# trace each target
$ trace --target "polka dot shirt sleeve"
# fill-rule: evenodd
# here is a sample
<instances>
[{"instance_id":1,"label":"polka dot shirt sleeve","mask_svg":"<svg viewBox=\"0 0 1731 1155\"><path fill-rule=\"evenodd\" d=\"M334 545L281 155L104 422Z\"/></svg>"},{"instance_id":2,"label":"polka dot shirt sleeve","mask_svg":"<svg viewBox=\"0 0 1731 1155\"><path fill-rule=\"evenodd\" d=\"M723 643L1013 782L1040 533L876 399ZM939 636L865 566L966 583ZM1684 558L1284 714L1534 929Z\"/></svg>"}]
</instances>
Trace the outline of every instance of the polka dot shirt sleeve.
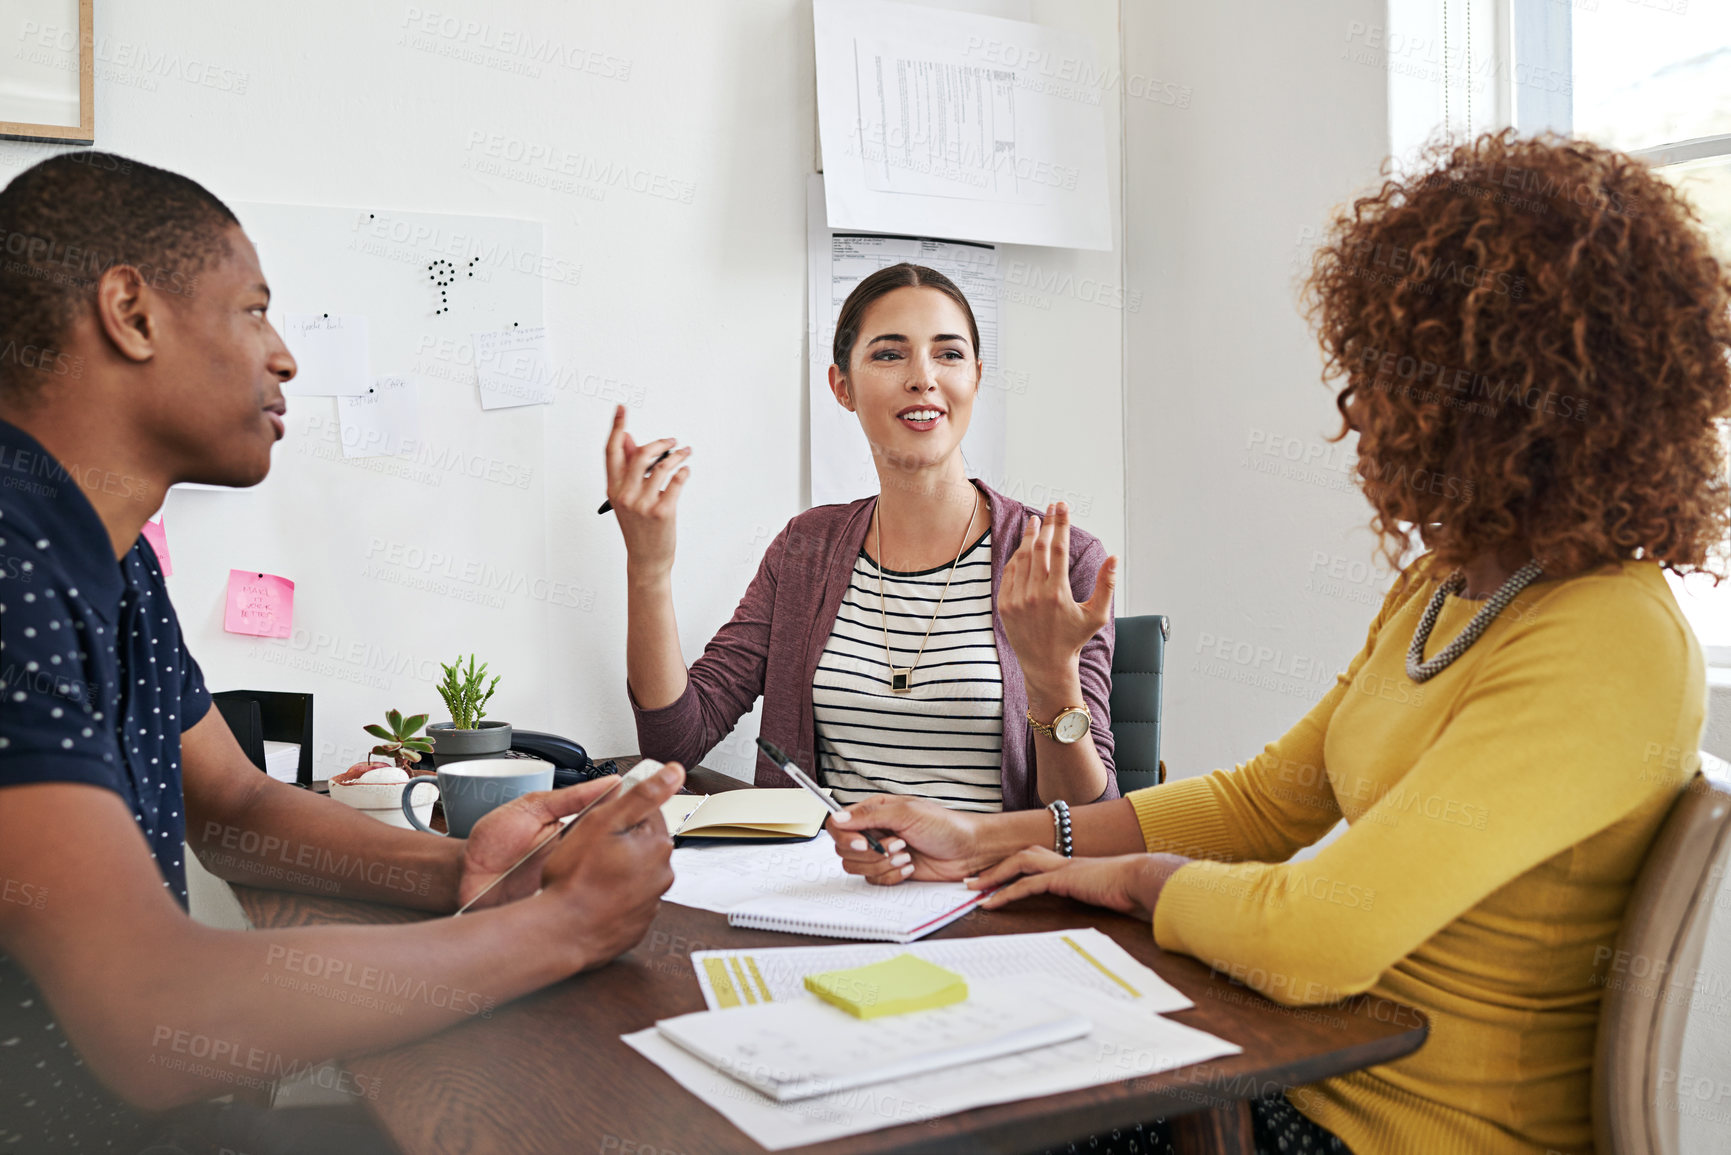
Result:
<instances>
[{"instance_id":1,"label":"polka dot shirt sleeve","mask_svg":"<svg viewBox=\"0 0 1731 1155\"><path fill-rule=\"evenodd\" d=\"M70 590L53 580L39 558L15 556L0 575L0 682L4 696L0 708L0 786L42 781L79 781L111 786L120 764L112 721L104 716L103 705L110 692L95 677L85 641L89 626Z\"/></svg>"}]
</instances>

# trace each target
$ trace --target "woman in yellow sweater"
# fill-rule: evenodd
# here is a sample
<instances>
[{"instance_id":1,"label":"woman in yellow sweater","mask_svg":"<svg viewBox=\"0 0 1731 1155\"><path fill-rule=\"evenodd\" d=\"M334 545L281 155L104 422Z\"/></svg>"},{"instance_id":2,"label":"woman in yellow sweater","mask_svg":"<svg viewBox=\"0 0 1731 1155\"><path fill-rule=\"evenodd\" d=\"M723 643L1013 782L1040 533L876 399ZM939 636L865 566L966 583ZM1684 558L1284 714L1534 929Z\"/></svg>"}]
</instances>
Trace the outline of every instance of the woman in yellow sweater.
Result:
<instances>
[{"instance_id":1,"label":"woman in yellow sweater","mask_svg":"<svg viewBox=\"0 0 1731 1155\"><path fill-rule=\"evenodd\" d=\"M1247 763L1072 811L966 816L909 801L869 799L832 827L849 870L892 883L901 877L851 831L888 830L905 842L918 879L978 876L978 886L1008 883L988 904L1051 891L1149 918L1160 947L1190 954L1286 1005L1321 1004L1366 991L1425 1011L1431 1035L1415 1055L1255 1104L1259 1148L1513 1155L1590 1151L1589 1084L1603 963L1647 848L1695 764L1705 704L1703 656L1661 573L1718 569L1728 528L1726 465L1719 430L1731 406L1731 284L1682 199L1638 161L1579 141L1521 140L1506 132L1438 152L1426 173L1386 183L1341 213L1316 257L1307 293L1346 429L1358 432L1358 473L1388 558L1426 551L1399 574L1355 659L1330 692L1289 732ZM1065 638L1080 632L1075 609L1054 596L1046 627ZM1349 828L1307 861L1287 861L1344 819ZM1502 195L1517 174L1524 195Z\"/></svg>"}]
</instances>

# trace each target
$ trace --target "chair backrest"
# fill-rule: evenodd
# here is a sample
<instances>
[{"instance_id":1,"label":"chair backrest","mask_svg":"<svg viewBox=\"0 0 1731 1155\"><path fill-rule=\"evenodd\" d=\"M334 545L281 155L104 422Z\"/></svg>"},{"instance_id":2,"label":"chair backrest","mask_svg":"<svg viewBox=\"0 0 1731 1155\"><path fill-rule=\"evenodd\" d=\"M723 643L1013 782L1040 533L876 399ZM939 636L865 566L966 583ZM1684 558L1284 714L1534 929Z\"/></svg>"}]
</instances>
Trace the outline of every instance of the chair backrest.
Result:
<instances>
[{"instance_id":1,"label":"chair backrest","mask_svg":"<svg viewBox=\"0 0 1731 1155\"><path fill-rule=\"evenodd\" d=\"M1160 759L1164 647L1170 631L1169 619L1161 614L1117 618L1110 702L1116 776L1122 793L1164 782L1164 769Z\"/></svg>"},{"instance_id":2,"label":"chair backrest","mask_svg":"<svg viewBox=\"0 0 1731 1155\"><path fill-rule=\"evenodd\" d=\"M313 694L298 692L245 690L214 691L212 697L249 759L263 771L267 768L263 743L267 741L292 743L300 746L297 783L310 789L313 781Z\"/></svg>"},{"instance_id":3,"label":"chair backrest","mask_svg":"<svg viewBox=\"0 0 1731 1155\"><path fill-rule=\"evenodd\" d=\"M1604 981L1592 1082L1592 1112L1596 1151L1601 1155L1680 1155L1678 1084L1684 1030L1717 890L1723 885L1731 855L1731 792L1724 778L1696 772L1680 796L1652 844L1629 899L1613 956L1597 969Z\"/></svg>"}]
</instances>

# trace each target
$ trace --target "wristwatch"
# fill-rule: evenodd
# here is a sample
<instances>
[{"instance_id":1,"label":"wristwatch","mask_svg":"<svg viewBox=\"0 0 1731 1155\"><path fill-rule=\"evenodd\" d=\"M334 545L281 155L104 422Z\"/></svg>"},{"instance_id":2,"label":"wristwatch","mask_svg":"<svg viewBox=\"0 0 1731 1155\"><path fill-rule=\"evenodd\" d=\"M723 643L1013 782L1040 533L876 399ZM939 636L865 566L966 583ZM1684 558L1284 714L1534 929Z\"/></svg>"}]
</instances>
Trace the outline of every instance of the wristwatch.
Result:
<instances>
[{"instance_id":1,"label":"wristwatch","mask_svg":"<svg viewBox=\"0 0 1731 1155\"><path fill-rule=\"evenodd\" d=\"M1027 716L1029 723L1036 731L1062 744L1073 744L1091 729L1091 714L1085 706L1065 707L1050 724L1039 721L1029 709Z\"/></svg>"}]
</instances>

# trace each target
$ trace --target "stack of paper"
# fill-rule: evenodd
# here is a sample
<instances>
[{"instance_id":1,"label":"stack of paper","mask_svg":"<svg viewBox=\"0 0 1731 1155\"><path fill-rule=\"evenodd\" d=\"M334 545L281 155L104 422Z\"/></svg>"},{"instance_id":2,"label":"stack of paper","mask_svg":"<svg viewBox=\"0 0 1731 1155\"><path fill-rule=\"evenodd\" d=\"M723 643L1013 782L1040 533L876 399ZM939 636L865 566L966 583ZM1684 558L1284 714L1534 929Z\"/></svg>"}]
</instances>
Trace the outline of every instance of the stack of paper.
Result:
<instances>
[{"instance_id":1,"label":"stack of paper","mask_svg":"<svg viewBox=\"0 0 1731 1155\"><path fill-rule=\"evenodd\" d=\"M1050 976L1037 976L1038 999L1028 1001L1042 1012L1073 1015L1091 1024L1090 1034L1064 1042L862 1085L837 1086L805 1099L783 1101L691 1054L655 1027L623 1037L625 1041L765 1149L778 1150L920 1121L976 1107L1048 1095L1129 1079L1238 1053L1240 1047L1209 1034L1167 1020L1145 1008L1085 987L1067 985ZM828 1036L813 1035L801 1041L817 1053L804 1058L829 1072L844 1068L826 1058ZM712 1016L717 1026L767 1009L723 1011ZM893 1019L855 1024L870 1028Z\"/></svg>"},{"instance_id":2,"label":"stack of paper","mask_svg":"<svg viewBox=\"0 0 1731 1155\"><path fill-rule=\"evenodd\" d=\"M710 1065L778 1101L790 1101L885 1082L1066 1042L1088 1035L1092 1025L1087 1018L1043 1000L1041 975L980 986L967 1001L935 1009L862 1020L812 997L728 1012L706 1011L657 1022L658 1033Z\"/></svg>"},{"instance_id":3,"label":"stack of paper","mask_svg":"<svg viewBox=\"0 0 1731 1155\"><path fill-rule=\"evenodd\" d=\"M300 744L294 743L267 740L263 742L266 764L265 768L269 777L294 785L298 780L300 757Z\"/></svg>"}]
</instances>

